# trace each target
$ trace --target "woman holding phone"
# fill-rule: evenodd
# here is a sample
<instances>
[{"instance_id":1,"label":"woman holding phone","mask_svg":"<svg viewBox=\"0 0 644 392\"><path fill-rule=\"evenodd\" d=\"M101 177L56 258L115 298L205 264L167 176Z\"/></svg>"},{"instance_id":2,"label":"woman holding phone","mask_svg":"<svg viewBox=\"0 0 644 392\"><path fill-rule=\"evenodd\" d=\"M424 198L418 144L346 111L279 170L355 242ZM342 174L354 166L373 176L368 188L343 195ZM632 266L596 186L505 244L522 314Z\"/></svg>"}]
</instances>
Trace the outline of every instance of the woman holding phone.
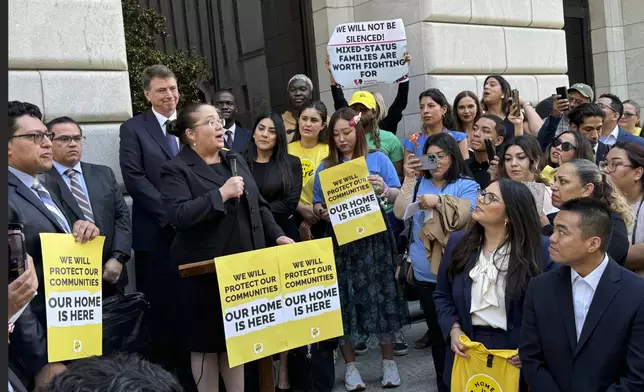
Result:
<instances>
[{"instance_id":1,"label":"woman holding phone","mask_svg":"<svg viewBox=\"0 0 644 392\"><path fill-rule=\"evenodd\" d=\"M480 187L470 176L468 167L462 157L458 146L453 137L446 133L440 133L428 137L421 153L432 154L436 160L428 170L421 170L421 163L419 157L411 156L405 164L405 180L394 205L394 212L397 218L403 219L408 204L418 201L421 210L412 217L411 230L408 253L413 268L414 284L420 298L428 329L427 335L416 342L417 349L431 346L435 370L438 375L443 374L445 359L445 341L441 335L433 299L433 295L437 280L436 274L442 255L442 244L436 244L435 249L429 239L429 233L447 239L451 233L465 227L476 204L476 197ZM436 378L439 392L450 391L440 376ZM433 218L426 219L429 213Z\"/></svg>"},{"instance_id":2,"label":"woman holding phone","mask_svg":"<svg viewBox=\"0 0 644 392\"><path fill-rule=\"evenodd\" d=\"M328 233L333 238L344 331L344 336L340 342L340 347L346 363L345 374L345 386L348 391L361 390L367 388L357 367L353 343L360 340L365 336L379 341L382 349L382 387L395 387L401 384L393 352L395 334L408 322L408 311L405 299L396 282L397 252L395 238L382 209L381 210L387 230L339 247L332 231ZM314 209L319 216L328 221L329 213L326 208L320 180L320 172L353 159L365 157L370 174L368 179L371 183L378 199L384 203L393 203L399 193L400 183L394 167L386 155L378 151L369 152L366 137L358 113L349 107L336 112L330 119L329 157L323 161L316 173L313 194Z\"/></svg>"}]
</instances>

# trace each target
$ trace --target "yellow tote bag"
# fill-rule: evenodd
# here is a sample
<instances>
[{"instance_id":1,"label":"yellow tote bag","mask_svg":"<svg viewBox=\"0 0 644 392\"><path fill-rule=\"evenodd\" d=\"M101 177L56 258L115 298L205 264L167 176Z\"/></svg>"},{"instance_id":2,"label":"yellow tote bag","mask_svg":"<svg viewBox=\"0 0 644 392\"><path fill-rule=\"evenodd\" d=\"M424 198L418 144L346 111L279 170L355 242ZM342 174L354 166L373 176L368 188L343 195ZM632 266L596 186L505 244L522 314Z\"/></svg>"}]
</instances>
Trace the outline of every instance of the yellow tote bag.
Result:
<instances>
[{"instance_id":1,"label":"yellow tote bag","mask_svg":"<svg viewBox=\"0 0 644 392\"><path fill-rule=\"evenodd\" d=\"M520 370L506 361L508 359L518 354L518 350L488 350L483 344L476 342L472 342L466 335L461 335L459 339L462 345L466 347L470 358L463 358L459 356L455 356L451 379L451 392L519 392L519 386Z\"/></svg>"}]
</instances>

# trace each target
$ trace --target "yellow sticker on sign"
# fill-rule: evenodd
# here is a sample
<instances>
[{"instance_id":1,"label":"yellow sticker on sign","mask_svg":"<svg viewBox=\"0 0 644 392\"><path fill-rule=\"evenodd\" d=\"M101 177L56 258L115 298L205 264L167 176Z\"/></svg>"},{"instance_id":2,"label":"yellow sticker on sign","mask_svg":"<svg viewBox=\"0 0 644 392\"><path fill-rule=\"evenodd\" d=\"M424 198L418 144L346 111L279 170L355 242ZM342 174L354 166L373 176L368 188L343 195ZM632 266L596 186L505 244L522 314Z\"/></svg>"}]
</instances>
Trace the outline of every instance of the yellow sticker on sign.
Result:
<instances>
[{"instance_id":1,"label":"yellow sticker on sign","mask_svg":"<svg viewBox=\"0 0 644 392\"><path fill-rule=\"evenodd\" d=\"M367 179L369 173L365 158L361 157L321 171L319 172L320 181L329 215L338 244L342 245L385 231L386 227L380 207L379 201L373 190L371 183Z\"/></svg>"},{"instance_id":2,"label":"yellow sticker on sign","mask_svg":"<svg viewBox=\"0 0 644 392\"><path fill-rule=\"evenodd\" d=\"M235 366L288 350L343 335L343 331L332 241L328 238L319 240L275 247L217 258L215 261L220 292L229 365Z\"/></svg>"},{"instance_id":3,"label":"yellow sticker on sign","mask_svg":"<svg viewBox=\"0 0 644 392\"><path fill-rule=\"evenodd\" d=\"M53 362L83 358L102 354L102 253L105 237L100 236L85 244L80 243L70 234L40 233L43 257L43 270L46 305L48 361Z\"/></svg>"}]
</instances>

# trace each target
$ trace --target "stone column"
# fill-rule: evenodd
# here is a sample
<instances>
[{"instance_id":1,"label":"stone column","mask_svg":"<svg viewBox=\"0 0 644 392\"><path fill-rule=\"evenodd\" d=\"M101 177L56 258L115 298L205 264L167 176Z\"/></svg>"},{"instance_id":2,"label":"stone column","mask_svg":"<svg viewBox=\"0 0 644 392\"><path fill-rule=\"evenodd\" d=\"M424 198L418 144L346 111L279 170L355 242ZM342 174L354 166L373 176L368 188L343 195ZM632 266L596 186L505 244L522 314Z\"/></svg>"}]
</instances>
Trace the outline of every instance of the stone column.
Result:
<instances>
[{"instance_id":1,"label":"stone column","mask_svg":"<svg viewBox=\"0 0 644 392\"><path fill-rule=\"evenodd\" d=\"M121 4L121 0L91 0L85 1L63 0L10 0L9 5L9 100L19 100L28 101L39 106L44 115L45 122L60 116L70 116L80 123L87 138L84 146L83 161L104 164L111 167L117 175L118 181L122 183L118 160L119 124L132 116Z\"/></svg>"}]
</instances>

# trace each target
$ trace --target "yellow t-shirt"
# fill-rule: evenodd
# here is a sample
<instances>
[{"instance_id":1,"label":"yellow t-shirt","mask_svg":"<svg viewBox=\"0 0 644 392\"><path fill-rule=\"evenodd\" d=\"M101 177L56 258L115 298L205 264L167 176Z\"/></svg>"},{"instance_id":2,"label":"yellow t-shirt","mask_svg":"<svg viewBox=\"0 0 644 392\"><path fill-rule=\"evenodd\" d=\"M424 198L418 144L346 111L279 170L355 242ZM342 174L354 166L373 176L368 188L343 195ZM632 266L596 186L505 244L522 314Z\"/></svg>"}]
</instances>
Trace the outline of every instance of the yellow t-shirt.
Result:
<instances>
[{"instance_id":1,"label":"yellow t-shirt","mask_svg":"<svg viewBox=\"0 0 644 392\"><path fill-rule=\"evenodd\" d=\"M302 193L299 201L306 205L312 205L313 189L314 179L316 171L321 162L329 156L329 148L327 144L319 143L314 147L309 149L302 147L299 141L288 144L288 153L300 158L302 166Z\"/></svg>"},{"instance_id":2,"label":"yellow t-shirt","mask_svg":"<svg viewBox=\"0 0 644 392\"><path fill-rule=\"evenodd\" d=\"M519 392L519 386L520 370L509 363L506 360L518 354L518 350L488 350L483 344L476 342L472 342L466 335L460 335L460 341L467 349L467 353L471 357L465 358L455 355L454 365L452 370L451 387L451 392Z\"/></svg>"}]
</instances>

